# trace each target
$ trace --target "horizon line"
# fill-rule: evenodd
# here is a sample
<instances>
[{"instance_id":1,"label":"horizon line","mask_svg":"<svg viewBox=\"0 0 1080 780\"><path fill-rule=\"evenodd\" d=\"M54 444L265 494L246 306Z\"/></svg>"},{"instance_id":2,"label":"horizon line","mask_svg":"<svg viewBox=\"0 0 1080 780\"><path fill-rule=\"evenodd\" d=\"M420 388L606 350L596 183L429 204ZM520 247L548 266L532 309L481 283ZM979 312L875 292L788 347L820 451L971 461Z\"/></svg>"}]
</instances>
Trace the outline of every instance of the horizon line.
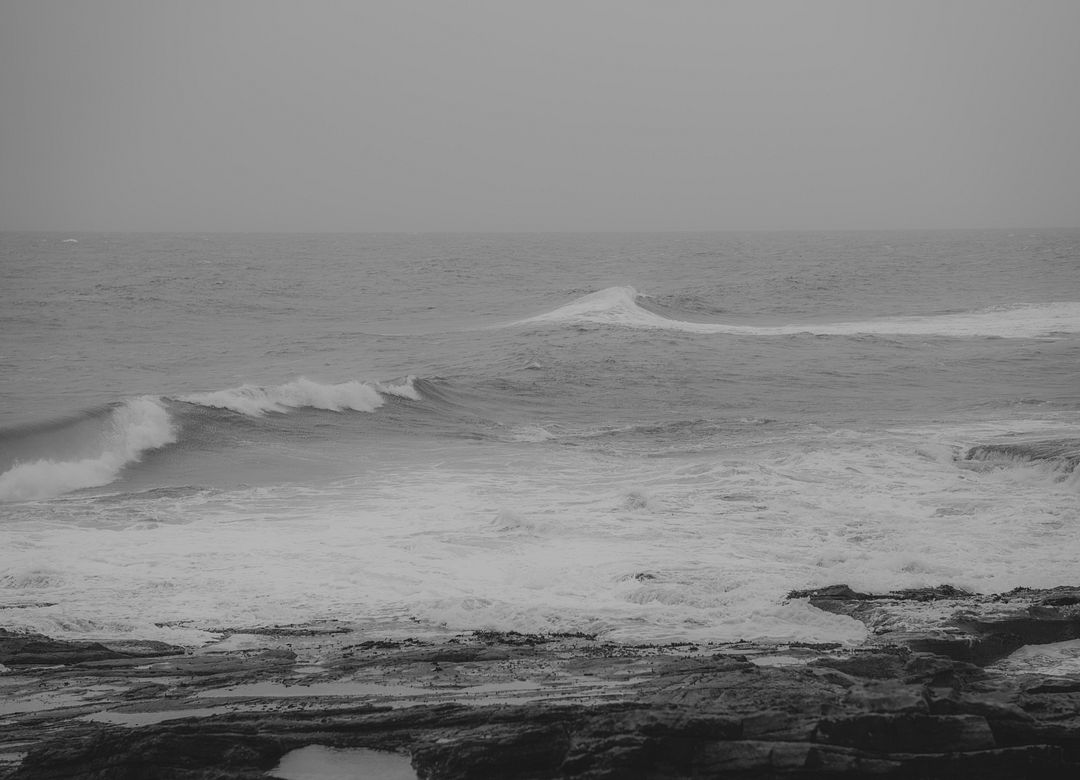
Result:
<instances>
[{"instance_id":1,"label":"horizon line","mask_svg":"<svg viewBox=\"0 0 1080 780\"><path fill-rule=\"evenodd\" d=\"M283 229L271 230L249 229L153 229L0 228L0 233L75 234L104 235L108 234L235 235L481 235L587 235L610 234L700 234L737 233L860 233L907 232L975 232L1072 231L1080 230L1079 224L1072 226L1065 225L992 227L982 226L925 227L811 228L807 227L777 228L629 229L419 229L415 230L395 229Z\"/></svg>"}]
</instances>

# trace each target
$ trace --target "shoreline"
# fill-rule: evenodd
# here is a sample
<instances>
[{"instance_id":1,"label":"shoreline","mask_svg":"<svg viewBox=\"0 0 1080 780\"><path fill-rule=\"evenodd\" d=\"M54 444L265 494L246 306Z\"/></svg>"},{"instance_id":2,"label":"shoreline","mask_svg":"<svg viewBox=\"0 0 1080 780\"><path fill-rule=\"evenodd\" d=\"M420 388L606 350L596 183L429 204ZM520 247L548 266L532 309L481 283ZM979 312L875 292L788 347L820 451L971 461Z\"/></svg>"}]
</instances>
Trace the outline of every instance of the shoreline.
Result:
<instances>
[{"instance_id":1,"label":"shoreline","mask_svg":"<svg viewBox=\"0 0 1080 780\"><path fill-rule=\"evenodd\" d=\"M411 760L414 776L441 780L461 778L744 777L1074 777L1080 770L1080 588L1021 589L985 597L946 586L872 595L837 586L789 594L827 611L851 616L867 625L871 636L861 645L751 643L649 645L616 644L585 635L479 631L443 637L371 636L340 626L276 626L233 631L224 641L194 650L152 642L99 643L69 642L0 630L0 779L89 777L270 778L283 757L308 746L389 751ZM343 761L365 761L361 754L334 754Z\"/></svg>"}]
</instances>

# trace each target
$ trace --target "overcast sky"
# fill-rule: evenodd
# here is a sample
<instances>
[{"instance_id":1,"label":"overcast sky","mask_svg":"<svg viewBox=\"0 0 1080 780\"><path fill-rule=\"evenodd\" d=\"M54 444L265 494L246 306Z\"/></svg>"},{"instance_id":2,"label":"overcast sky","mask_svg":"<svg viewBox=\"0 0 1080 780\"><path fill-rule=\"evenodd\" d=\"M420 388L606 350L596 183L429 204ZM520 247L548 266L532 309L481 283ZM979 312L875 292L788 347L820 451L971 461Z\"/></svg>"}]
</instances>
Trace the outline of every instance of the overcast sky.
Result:
<instances>
[{"instance_id":1,"label":"overcast sky","mask_svg":"<svg viewBox=\"0 0 1080 780\"><path fill-rule=\"evenodd\" d=\"M0 229L369 231L376 230L673 230L1080 226L1080 0L968 0L638 1L294 0L3 0L0 4Z\"/></svg>"}]
</instances>

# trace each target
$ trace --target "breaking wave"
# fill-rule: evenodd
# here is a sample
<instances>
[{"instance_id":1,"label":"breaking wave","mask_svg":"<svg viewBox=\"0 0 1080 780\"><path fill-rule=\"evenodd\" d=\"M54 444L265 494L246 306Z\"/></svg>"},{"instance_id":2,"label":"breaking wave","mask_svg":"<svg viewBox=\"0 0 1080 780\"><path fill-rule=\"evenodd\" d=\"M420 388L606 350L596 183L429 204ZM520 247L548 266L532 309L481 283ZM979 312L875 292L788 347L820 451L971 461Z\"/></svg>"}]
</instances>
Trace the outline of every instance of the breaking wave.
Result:
<instances>
[{"instance_id":1,"label":"breaking wave","mask_svg":"<svg viewBox=\"0 0 1080 780\"><path fill-rule=\"evenodd\" d=\"M628 285L605 289L582 297L562 307L513 323L515 325L542 323L588 323L644 329L678 330L691 333L760 336L779 336L800 334L823 335L911 335L965 337L1030 338L1065 333L1080 333L1080 302L1021 303L950 314L886 317L847 322L756 326L688 321L673 319L650 310L645 297Z\"/></svg>"},{"instance_id":2,"label":"breaking wave","mask_svg":"<svg viewBox=\"0 0 1080 780\"><path fill-rule=\"evenodd\" d=\"M1000 443L984 444L972 447L965 453L964 460L983 462L991 465L998 464L1030 463L1046 465L1056 472L1067 474L1075 472L1080 464L1080 439L1071 438L1017 443Z\"/></svg>"},{"instance_id":3,"label":"breaking wave","mask_svg":"<svg viewBox=\"0 0 1080 780\"><path fill-rule=\"evenodd\" d=\"M147 452L175 442L177 432L168 412L160 400L146 396L124 401L101 419L102 425L95 431L86 431L84 426L79 426L80 440L71 441L71 449L80 453L89 450L90 454L68 458L61 456L54 458L47 457L15 463L0 475L0 501L9 502L41 499L84 488L101 486L112 482L126 465L136 462Z\"/></svg>"},{"instance_id":4,"label":"breaking wave","mask_svg":"<svg viewBox=\"0 0 1080 780\"><path fill-rule=\"evenodd\" d=\"M412 376L397 384L368 384L357 381L325 385L303 378L277 386L263 387L251 386L172 397L139 396L106 408L90 410L70 418L0 431L0 502L32 501L49 498L76 490L104 486L116 480L124 469L141 461L148 453L175 444L196 447L223 437L230 411L254 419L304 408L334 411L374 412L391 397L420 401L421 395Z\"/></svg>"}]
</instances>

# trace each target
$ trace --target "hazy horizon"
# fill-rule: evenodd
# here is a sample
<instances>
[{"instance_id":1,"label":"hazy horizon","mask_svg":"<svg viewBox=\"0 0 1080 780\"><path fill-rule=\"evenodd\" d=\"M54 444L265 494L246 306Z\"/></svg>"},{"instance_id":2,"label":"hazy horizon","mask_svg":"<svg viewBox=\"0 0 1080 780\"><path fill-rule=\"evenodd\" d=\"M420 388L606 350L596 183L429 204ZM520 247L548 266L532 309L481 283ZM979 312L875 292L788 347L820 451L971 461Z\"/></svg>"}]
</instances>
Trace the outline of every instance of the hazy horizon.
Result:
<instances>
[{"instance_id":1,"label":"hazy horizon","mask_svg":"<svg viewBox=\"0 0 1080 780\"><path fill-rule=\"evenodd\" d=\"M872 227L850 228L744 228L700 229L588 229L516 230L510 229L444 230L276 230L214 229L210 230L190 229L173 230L165 229L25 229L21 228L1 229L0 233L53 235L62 236L151 235L222 236L265 235L300 236L359 236L366 235L409 236L530 235L570 236L607 235L646 235L771 234L800 234L947 233L1020 233L1031 231L1039 233L1072 232L1080 231L1080 227L1061 225L1048 225L1034 226L1021 225L996 227Z\"/></svg>"},{"instance_id":2,"label":"hazy horizon","mask_svg":"<svg viewBox=\"0 0 1080 780\"><path fill-rule=\"evenodd\" d=\"M109 0L83 4L13 0L0 13L0 230L71 232L611 232L954 229L1070 229L1080 226L1080 106L1073 81L1080 70L1080 2L1044 0L1021 5L997 0L761 2L406 3L152 2Z\"/></svg>"}]
</instances>

